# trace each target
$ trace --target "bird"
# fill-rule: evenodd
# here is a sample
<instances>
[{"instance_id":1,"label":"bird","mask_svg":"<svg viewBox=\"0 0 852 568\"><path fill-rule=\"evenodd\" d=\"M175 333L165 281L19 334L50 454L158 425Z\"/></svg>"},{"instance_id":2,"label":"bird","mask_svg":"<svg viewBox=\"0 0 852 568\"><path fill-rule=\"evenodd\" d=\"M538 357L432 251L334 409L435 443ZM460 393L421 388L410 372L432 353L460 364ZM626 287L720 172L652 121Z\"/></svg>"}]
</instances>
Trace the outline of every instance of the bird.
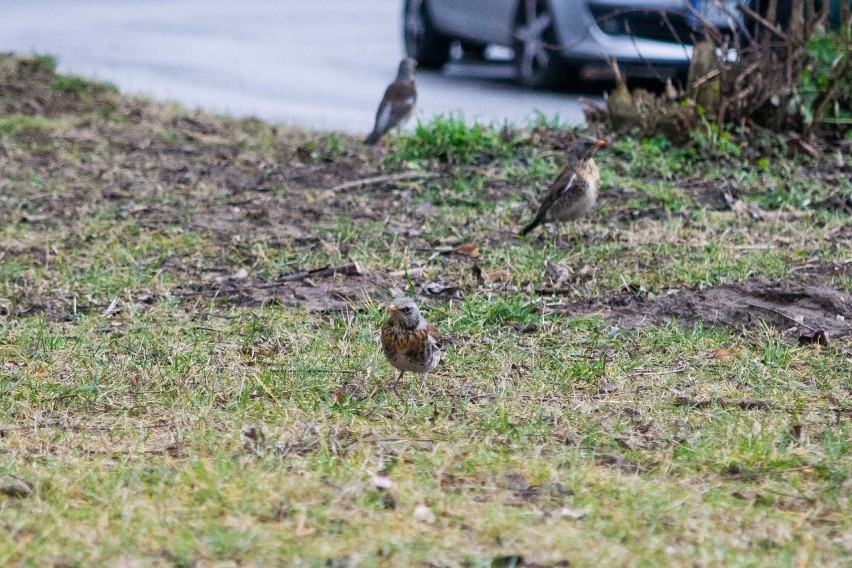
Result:
<instances>
[{"instance_id":1,"label":"bird","mask_svg":"<svg viewBox=\"0 0 852 568\"><path fill-rule=\"evenodd\" d=\"M417 63L413 58L407 58L400 61L397 77L387 88L377 110L374 128L364 141L365 145L373 145L390 129L402 124L409 119L413 112L417 97L415 81L415 70Z\"/></svg>"},{"instance_id":2,"label":"bird","mask_svg":"<svg viewBox=\"0 0 852 568\"><path fill-rule=\"evenodd\" d=\"M427 322L412 299L403 297L393 300L388 306L390 317L381 329L380 337L383 353L391 365L401 372L391 388L395 388L406 372L420 373L421 383L426 380L428 373L436 367L440 360L443 341L440 331L433 325Z\"/></svg>"},{"instance_id":3,"label":"bird","mask_svg":"<svg viewBox=\"0 0 852 568\"><path fill-rule=\"evenodd\" d=\"M533 220L519 232L522 237L544 222L564 222L578 219L587 213L594 205L597 199L600 179L599 171L593 157L597 150L606 145L606 141L592 138L583 138L576 141L568 157L568 164L559 176L550 186Z\"/></svg>"}]
</instances>

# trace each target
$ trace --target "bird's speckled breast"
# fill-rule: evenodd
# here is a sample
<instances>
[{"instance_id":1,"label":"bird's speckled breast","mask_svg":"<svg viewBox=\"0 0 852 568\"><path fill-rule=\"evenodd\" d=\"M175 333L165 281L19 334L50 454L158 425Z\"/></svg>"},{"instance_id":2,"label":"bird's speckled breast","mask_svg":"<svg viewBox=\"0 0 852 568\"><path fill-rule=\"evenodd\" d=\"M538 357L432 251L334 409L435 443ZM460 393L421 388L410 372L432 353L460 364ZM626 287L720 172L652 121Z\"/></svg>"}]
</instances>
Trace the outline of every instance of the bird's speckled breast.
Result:
<instances>
[{"instance_id":1,"label":"bird's speckled breast","mask_svg":"<svg viewBox=\"0 0 852 568\"><path fill-rule=\"evenodd\" d=\"M434 369L440 361L440 350L426 328L411 330L391 325L387 325L382 328L381 341L383 350L389 362L400 371L424 373Z\"/></svg>"},{"instance_id":2,"label":"bird's speckled breast","mask_svg":"<svg viewBox=\"0 0 852 568\"><path fill-rule=\"evenodd\" d=\"M578 195L570 192L564 197L556 201L551 208L548 220L559 221L569 221L577 219L589 212L594 206L598 197L599 183L599 171L594 161L591 159L579 164L576 171L578 188L582 187L582 192Z\"/></svg>"}]
</instances>

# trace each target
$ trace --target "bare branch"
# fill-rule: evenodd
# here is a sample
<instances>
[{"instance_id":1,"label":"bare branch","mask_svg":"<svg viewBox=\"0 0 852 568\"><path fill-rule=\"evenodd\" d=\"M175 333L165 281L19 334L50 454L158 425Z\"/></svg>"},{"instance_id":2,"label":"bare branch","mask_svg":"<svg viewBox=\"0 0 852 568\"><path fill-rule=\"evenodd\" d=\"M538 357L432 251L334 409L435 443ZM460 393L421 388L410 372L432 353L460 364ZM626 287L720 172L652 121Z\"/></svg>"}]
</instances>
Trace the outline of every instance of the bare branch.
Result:
<instances>
[{"instance_id":1,"label":"bare branch","mask_svg":"<svg viewBox=\"0 0 852 568\"><path fill-rule=\"evenodd\" d=\"M408 179L425 179L439 177L440 173L430 172L422 172L411 171L401 173L370 177L343 183L329 188L333 192L369 185L373 185L393 181L398 181Z\"/></svg>"},{"instance_id":2,"label":"bare branch","mask_svg":"<svg viewBox=\"0 0 852 568\"><path fill-rule=\"evenodd\" d=\"M788 38L787 34L785 33L775 25L745 4L741 4L739 8L741 10L752 19L761 24L764 28L772 33L782 40L786 41Z\"/></svg>"},{"instance_id":3,"label":"bare branch","mask_svg":"<svg viewBox=\"0 0 852 568\"><path fill-rule=\"evenodd\" d=\"M677 43L680 44L687 59L689 58L689 53L684 42L671 22L668 13L665 11L659 11L665 25Z\"/></svg>"},{"instance_id":4,"label":"bare branch","mask_svg":"<svg viewBox=\"0 0 852 568\"><path fill-rule=\"evenodd\" d=\"M625 22L626 31L635 49L637 55L642 63L655 75L657 79L663 82L665 81L665 77L663 77L655 67L648 61L645 58L642 54L637 44L636 39L630 28L629 24Z\"/></svg>"}]
</instances>

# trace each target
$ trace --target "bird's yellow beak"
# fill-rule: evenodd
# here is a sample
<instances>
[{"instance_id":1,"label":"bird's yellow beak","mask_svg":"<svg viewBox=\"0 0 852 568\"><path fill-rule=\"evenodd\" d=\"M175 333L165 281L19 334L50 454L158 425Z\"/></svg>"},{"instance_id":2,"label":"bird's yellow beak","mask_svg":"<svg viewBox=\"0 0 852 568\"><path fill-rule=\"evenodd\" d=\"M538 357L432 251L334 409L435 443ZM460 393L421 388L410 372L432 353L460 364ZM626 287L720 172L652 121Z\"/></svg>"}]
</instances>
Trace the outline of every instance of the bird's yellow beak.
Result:
<instances>
[{"instance_id":1,"label":"bird's yellow beak","mask_svg":"<svg viewBox=\"0 0 852 568\"><path fill-rule=\"evenodd\" d=\"M605 140L601 139L599 139L595 144L596 147L603 147L607 145L607 143Z\"/></svg>"},{"instance_id":2,"label":"bird's yellow beak","mask_svg":"<svg viewBox=\"0 0 852 568\"><path fill-rule=\"evenodd\" d=\"M398 312L399 310L399 308L395 305L390 305L388 308L389 311L394 312Z\"/></svg>"}]
</instances>

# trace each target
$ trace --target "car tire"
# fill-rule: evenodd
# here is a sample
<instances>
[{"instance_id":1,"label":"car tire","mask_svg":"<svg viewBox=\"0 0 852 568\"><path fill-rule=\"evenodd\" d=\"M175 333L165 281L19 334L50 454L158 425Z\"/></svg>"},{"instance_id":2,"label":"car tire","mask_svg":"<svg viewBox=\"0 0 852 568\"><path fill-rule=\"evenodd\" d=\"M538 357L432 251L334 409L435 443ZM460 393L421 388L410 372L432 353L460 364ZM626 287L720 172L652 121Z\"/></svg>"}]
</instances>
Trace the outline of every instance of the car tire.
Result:
<instances>
[{"instance_id":1,"label":"car tire","mask_svg":"<svg viewBox=\"0 0 852 568\"><path fill-rule=\"evenodd\" d=\"M465 59L479 61L483 61L485 58L486 45L468 41L460 41Z\"/></svg>"},{"instance_id":2,"label":"car tire","mask_svg":"<svg viewBox=\"0 0 852 568\"><path fill-rule=\"evenodd\" d=\"M518 82L527 88L546 88L563 86L576 76L576 72L563 62L557 49L558 41L555 30L554 18L548 0L520 0L518 8L513 32L514 42L515 62Z\"/></svg>"},{"instance_id":3,"label":"car tire","mask_svg":"<svg viewBox=\"0 0 852 568\"><path fill-rule=\"evenodd\" d=\"M403 41L407 56L416 59L420 68L433 69L439 69L447 62L450 56L450 50L451 38L439 32L432 23L426 0L405 0L403 14Z\"/></svg>"}]
</instances>

